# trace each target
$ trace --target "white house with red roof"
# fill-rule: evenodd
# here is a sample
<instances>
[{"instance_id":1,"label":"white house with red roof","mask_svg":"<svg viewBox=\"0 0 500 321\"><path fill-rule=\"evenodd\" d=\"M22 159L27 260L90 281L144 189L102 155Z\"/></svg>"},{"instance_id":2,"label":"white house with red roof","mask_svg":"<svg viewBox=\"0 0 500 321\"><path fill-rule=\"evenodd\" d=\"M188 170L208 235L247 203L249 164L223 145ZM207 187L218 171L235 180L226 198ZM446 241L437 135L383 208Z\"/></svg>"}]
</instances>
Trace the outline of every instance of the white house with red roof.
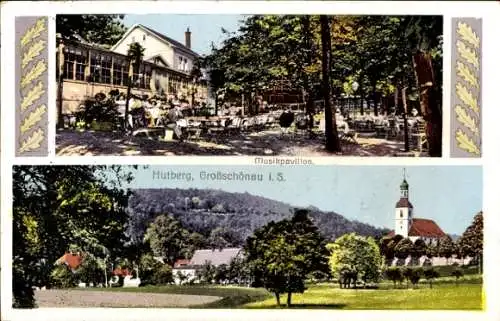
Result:
<instances>
[{"instance_id":1,"label":"white house with red roof","mask_svg":"<svg viewBox=\"0 0 500 321\"><path fill-rule=\"evenodd\" d=\"M436 222L430 219L418 218L414 218L414 208L409 199L409 185L404 174L403 181L400 186L400 198L395 207L395 224L394 231L389 232L389 236L400 235L414 242L418 239L422 239L427 244L437 244L438 240L446 235Z\"/></svg>"}]
</instances>

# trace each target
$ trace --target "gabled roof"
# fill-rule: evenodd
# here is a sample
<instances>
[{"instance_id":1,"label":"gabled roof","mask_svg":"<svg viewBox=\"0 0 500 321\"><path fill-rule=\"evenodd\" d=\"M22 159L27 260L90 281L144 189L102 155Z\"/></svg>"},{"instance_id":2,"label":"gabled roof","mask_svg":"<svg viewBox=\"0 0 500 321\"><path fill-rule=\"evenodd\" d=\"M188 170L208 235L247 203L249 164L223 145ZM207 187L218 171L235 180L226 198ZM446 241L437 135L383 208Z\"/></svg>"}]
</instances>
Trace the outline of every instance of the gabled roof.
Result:
<instances>
[{"instance_id":1,"label":"gabled roof","mask_svg":"<svg viewBox=\"0 0 500 321\"><path fill-rule=\"evenodd\" d=\"M208 262L212 265L217 266L224 264L229 265L232 259L240 255L242 250L241 248L224 248L222 249L214 249L196 250L191 260L190 261L190 265L199 265L201 266Z\"/></svg>"},{"instance_id":2,"label":"gabled roof","mask_svg":"<svg viewBox=\"0 0 500 321\"><path fill-rule=\"evenodd\" d=\"M155 60L157 59L161 61L162 64L166 67L170 67L168 63L161 55L157 54L157 55L152 56L144 59L144 61L148 61L156 64Z\"/></svg>"},{"instance_id":3,"label":"gabled roof","mask_svg":"<svg viewBox=\"0 0 500 321\"><path fill-rule=\"evenodd\" d=\"M119 268L115 268L112 273L112 274L116 276L120 276L124 277L132 274L129 270L125 268L126 269Z\"/></svg>"},{"instance_id":4,"label":"gabled roof","mask_svg":"<svg viewBox=\"0 0 500 321\"><path fill-rule=\"evenodd\" d=\"M70 269L75 270L81 265L82 261L82 256L78 254L75 254L67 252L60 258L56 261L56 264L66 264Z\"/></svg>"},{"instance_id":5,"label":"gabled roof","mask_svg":"<svg viewBox=\"0 0 500 321\"><path fill-rule=\"evenodd\" d=\"M436 223L432 220L428 219L414 218L412 221L410 229L408 234L409 236L430 237L442 237L447 236Z\"/></svg>"},{"instance_id":6,"label":"gabled roof","mask_svg":"<svg viewBox=\"0 0 500 321\"><path fill-rule=\"evenodd\" d=\"M400 199L396 204L396 208L413 208L413 205L409 202L408 198L400 198Z\"/></svg>"},{"instance_id":7,"label":"gabled roof","mask_svg":"<svg viewBox=\"0 0 500 321\"><path fill-rule=\"evenodd\" d=\"M200 57L200 55L180 42L173 39L155 30L145 26L141 24L136 24L129 28L128 30L124 35L110 50L114 50L131 32L133 30L137 28L140 28L153 35L160 40L169 44L169 45L186 52L196 57Z\"/></svg>"},{"instance_id":8,"label":"gabled roof","mask_svg":"<svg viewBox=\"0 0 500 321\"><path fill-rule=\"evenodd\" d=\"M176 268L189 265L190 264L190 260L188 259L178 259L174 264L174 268Z\"/></svg>"},{"instance_id":9,"label":"gabled roof","mask_svg":"<svg viewBox=\"0 0 500 321\"><path fill-rule=\"evenodd\" d=\"M437 224L432 220L428 219L414 218L412 221L409 232L408 231L408 236L440 238L446 236L446 235ZM395 236L395 231L391 230L386 236L391 237Z\"/></svg>"}]
</instances>

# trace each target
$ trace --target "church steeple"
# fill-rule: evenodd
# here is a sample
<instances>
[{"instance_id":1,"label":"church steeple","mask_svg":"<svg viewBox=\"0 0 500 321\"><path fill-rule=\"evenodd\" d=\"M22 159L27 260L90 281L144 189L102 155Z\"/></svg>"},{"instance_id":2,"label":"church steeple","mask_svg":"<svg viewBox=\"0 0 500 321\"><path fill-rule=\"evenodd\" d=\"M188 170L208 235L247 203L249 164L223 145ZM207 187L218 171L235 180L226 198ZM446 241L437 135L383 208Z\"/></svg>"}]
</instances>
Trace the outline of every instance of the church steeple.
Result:
<instances>
[{"instance_id":1,"label":"church steeple","mask_svg":"<svg viewBox=\"0 0 500 321\"><path fill-rule=\"evenodd\" d=\"M396 203L395 214L395 233L403 236L404 237L408 237L408 235L412 221L413 211L413 207L409 200L409 185L406 179L406 171L407 170L403 169L403 180L400 186L400 200Z\"/></svg>"},{"instance_id":2,"label":"church steeple","mask_svg":"<svg viewBox=\"0 0 500 321\"><path fill-rule=\"evenodd\" d=\"M403 180L400 186L401 198L403 198L408 199L409 195L409 185L407 181L406 180L406 169L403 169Z\"/></svg>"}]
</instances>

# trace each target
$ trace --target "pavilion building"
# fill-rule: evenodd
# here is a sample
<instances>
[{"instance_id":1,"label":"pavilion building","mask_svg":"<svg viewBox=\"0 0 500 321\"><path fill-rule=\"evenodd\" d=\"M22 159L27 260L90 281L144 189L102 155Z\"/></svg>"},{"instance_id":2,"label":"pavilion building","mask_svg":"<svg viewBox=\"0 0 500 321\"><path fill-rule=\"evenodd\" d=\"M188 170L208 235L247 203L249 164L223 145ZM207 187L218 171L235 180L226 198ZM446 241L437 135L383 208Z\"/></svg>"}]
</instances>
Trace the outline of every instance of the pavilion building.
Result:
<instances>
[{"instance_id":1,"label":"pavilion building","mask_svg":"<svg viewBox=\"0 0 500 321\"><path fill-rule=\"evenodd\" d=\"M61 109L63 115L71 114L77 111L84 100L93 97L99 93L107 94L114 89L126 94L129 77L132 73L132 80L131 93L136 96L146 97L160 96L170 100L184 101L191 105L195 103L202 104L207 102L208 96L207 77L204 75L198 79L191 73L197 61L201 56L191 49L191 33L188 27L185 33L185 43L183 44L159 32L140 24L136 24L131 27L115 45L108 49L96 44L90 44L83 41L69 40L58 38L58 44L56 60L57 65L56 74L58 81L58 105ZM144 49L144 57L136 74L131 66L127 54L130 43L139 43Z\"/></svg>"}]
</instances>

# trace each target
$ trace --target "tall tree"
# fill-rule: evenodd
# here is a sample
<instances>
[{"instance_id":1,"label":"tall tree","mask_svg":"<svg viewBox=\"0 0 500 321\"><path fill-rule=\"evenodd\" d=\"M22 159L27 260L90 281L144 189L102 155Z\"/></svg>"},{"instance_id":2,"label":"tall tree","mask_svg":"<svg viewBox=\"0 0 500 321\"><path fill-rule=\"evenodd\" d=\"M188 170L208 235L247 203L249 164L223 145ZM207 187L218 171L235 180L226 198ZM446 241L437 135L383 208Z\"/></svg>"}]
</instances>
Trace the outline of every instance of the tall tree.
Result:
<instances>
[{"instance_id":1,"label":"tall tree","mask_svg":"<svg viewBox=\"0 0 500 321\"><path fill-rule=\"evenodd\" d=\"M188 231L182 227L180 223L168 214L157 216L147 229L144 238L145 242L148 242L155 256L162 257L168 264L173 265L177 259L186 257L185 252L188 248L188 244L190 235Z\"/></svg>"},{"instance_id":2,"label":"tall tree","mask_svg":"<svg viewBox=\"0 0 500 321\"><path fill-rule=\"evenodd\" d=\"M141 80L135 78L133 74L139 74L140 67L144 56L145 47L144 49L138 42L130 43L127 53L129 60L130 65L129 66L129 75L127 83L127 92L125 106L125 122L124 126L125 130L128 126L129 112L129 102L131 93L131 89L135 84L135 82Z\"/></svg>"},{"instance_id":3,"label":"tall tree","mask_svg":"<svg viewBox=\"0 0 500 321\"><path fill-rule=\"evenodd\" d=\"M127 30L121 21L124 16L122 15L82 15L72 14L70 15L56 15L56 32L60 34L65 39L81 40L80 38L87 42L94 44L98 44L110 47L118 42Z\"/></svg>"},{"instance_id":4,"label":"tall tree","mask_svg":"<svg viewBox=\"0 0 500 321\"><path fill-rule=\"evenodd\" d=\"M341 148L337 130L335 115L332 111L331 100L331 80L330 76L331 64L331 45L330 24L329 17L325 15L320 15L321 27L322 60L322 71L323 93L325 112L325 123L326 149L331 152L341 152Z\"/></svg>"},{"instance_id":5,"label":"tall tree","mask_svg":"<svg viewBox=\"0 0 500 321\"><path fill-rule=\"evenodd\" d=\"M483 213L482 211L475 215L472 223L467 228L459 239L457 245L460 249L461 253L466 256L471 256L478 264L480 268L481 266L483 251Z\"/></svg>"},{"instance_id":6,"label":"tall tree","mask_svg":"<svg viewBox=\"0 0 500 321\"><path fill-rule=\"evenodd\" d=\"M331 253L329 263L331 271L337 278L342 277L342 273L349 272L360 278L365 282L374 281L378 281L380 274L380 270L383 262L379 247L373 238L361 236L354 233L346 234L339 238L334 243L327 245Z\"/></svg>"},{"instance_id":7,"label":"tall tree","mask_svg":"<svg viewBox=\"0 0 500 321\"><path fill-rule=\"evenodd\" d=\"M32 287L49 285L50 272L55 261L71 248L81 248L102 259L108 255L117 256L121 255L121 247L126 241L124 229L128 217L125 210L128 202L129 192L123 188L123 183L132 181L132 173L119 166L15 166L13 172L13 278L14 306L19 307L33 307L34 301Z\"/></svg>"},{"instance_id":8,"label":"tall tree","mask_svg":"<svg viewBox=\"0 0 500 321\"><path fill-rule=\"evenodd\" d=\"M308 274L318 270L327 270L327 262L328 252L325 246L325 241L319 233L317 228L309 218L307 210L296 210L292 218L270 223L261 228L257 229L253 235L247 239L245 250L247 257L247 261L252 271L252 276L262 283L264 287L274 294L278 305L280 305L280 295L287 292L287 306L291 305L292 293L301 293L305 291L305 280Z\"/></svg>"},{"instance_id":9,"label":"tall tree","mask_svg":"<svg viewBox=\"0 0 500 321\"><path fill-rule=\"evenodd\" d=\"M441 65L442 54L441 45L442 47L443 22L442 17L437 18L430 16L408 16L403 20L402 27L402 34L404 35L412 53L413 66L416 74L416 82L419 92L420 108L427 126L426 129L428 140L430 156L440 157L442 153L442 115L441 94L439 69L434 64Z\"/></svg>"}]
</instances>

